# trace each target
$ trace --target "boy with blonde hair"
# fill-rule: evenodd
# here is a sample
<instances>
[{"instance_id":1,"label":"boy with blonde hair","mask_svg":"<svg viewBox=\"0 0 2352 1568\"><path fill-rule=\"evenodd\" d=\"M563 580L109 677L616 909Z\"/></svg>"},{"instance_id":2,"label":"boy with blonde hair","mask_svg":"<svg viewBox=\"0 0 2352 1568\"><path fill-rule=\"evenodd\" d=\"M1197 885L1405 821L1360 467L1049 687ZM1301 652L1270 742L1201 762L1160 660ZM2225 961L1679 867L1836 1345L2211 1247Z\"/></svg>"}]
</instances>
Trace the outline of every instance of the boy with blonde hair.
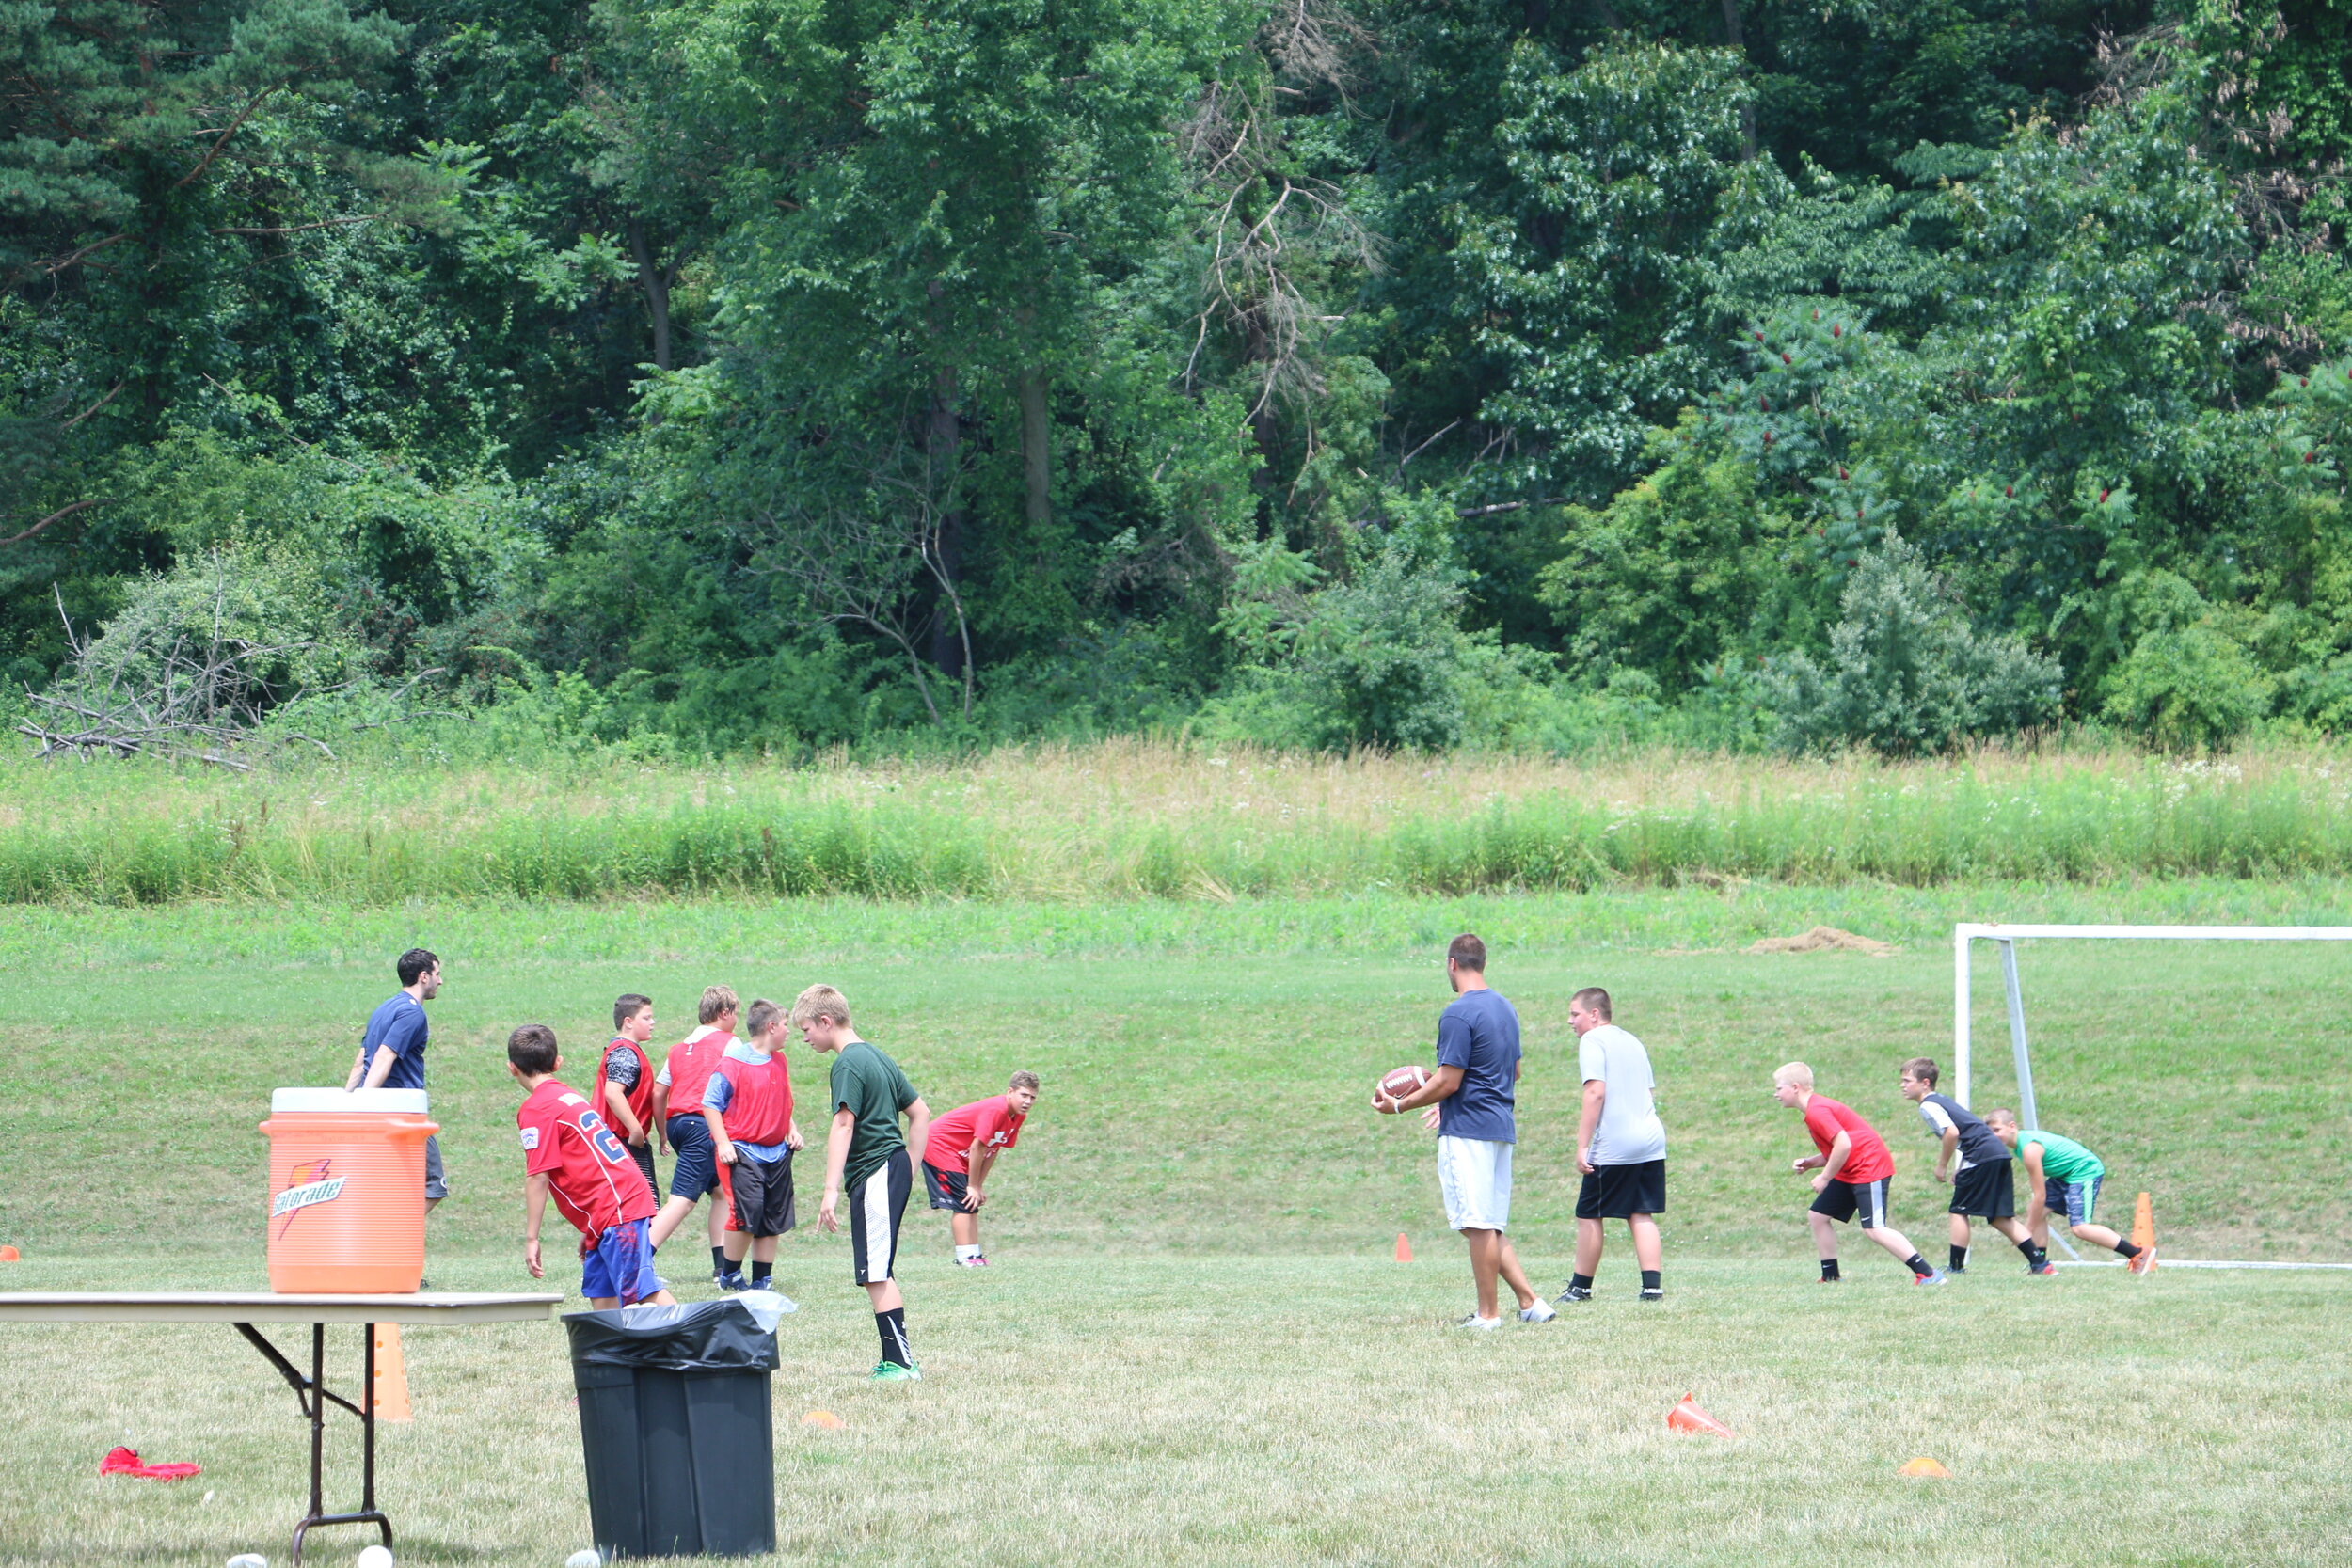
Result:
<instances>
[{"instance_id":1,"label":"boy with blonde hair","mask_svg":"<svg viewBox=\"0 0 2352 1568\"><path fill-rule=\"evenodd\" d=\"M834 1055L827 1101L832 1110L825 1179L818 1223L828 1234L840 1228L839 1210L846 1195L850 1210L853 1277L867 1292L882 1351L871 1377L883 1382L920 1378L906 1334L903 1298L894 1278L896 1243L914 1179L908 1145L924 1146L931 1118L930 1111L893 1060L854 1033L843 993L827 984L808 987L796 1001L790 1020L812 1050ZM902 1138L898 1124L901 1112L908 1117L908 1132Z\"/></svg>"},{"instance_id":2,"label":"boy with blonde hair","mask_svg":"<svg viewBox=\"0 0 2352 1568\"><path fill-rule=\"evenodd\" d=\"M2027 1223L2042 1255L2029 1270L2037 1275L2056 1273L2046 1257L2051 1212L2064 1213L2073 1235L2118 1253L2133 1275L2144 1275L2155 1264L2155 1249L2140 1247L2106 1226L2095 1223L2095 1210L2105 1172L2102 1161L2083 1145L2044 1131L2020 1129L2013 1111L1994 1107L1983 1118L1995 1136L2013 1150L2026 1168L2029 1203Z\"/></svg>"},{"instance_id":3,"label":"boy with blonde hair","mask_svg":"<svg viewBox=\"0 0 2352 1568\"><path fill-rule=\"evenodd\" d=\"M1802 1062L1788 1062L1774 1071L1772 1095L1785 1106L1800 1110L1818 1153L1793 1162L1794 1171L1820 1170L1811 1182L1817 1196L1807 1215L1817 1243L1823 1284L1840 1280L1834 1224L1856 1219L1866 1236L1906 1264L1917 1285L1944 1285L1947 1276L1929 1264L1905 1237L1886 1224L1887 1193L1894 1168L1891 1154L1876 1131L1850 1107L1815 1092L1813 1069Z\"/></svg>"},{"instance_id":4,"label":"boy with blonde hair","mask_svg":"<svg viewBox=\"0 0 2352 1568\"><path fill-rule=\"evenodd\" d=\"M703 1114L703 1090L734 1037L739 1001L731 988L715 984L703 992L698 1005L699 1026L670 1051L657 1079L651 1105L655 1123L663 1127L675 1158L669 1196L653 1221L651 1235L656 1248L664 1243L704 1196L723 1192L713 1144ZM712 1203L707 1219L713 1282L724 1288L729 1272L723 1245L727 1203Z\"/></svg>"}]
</instances>

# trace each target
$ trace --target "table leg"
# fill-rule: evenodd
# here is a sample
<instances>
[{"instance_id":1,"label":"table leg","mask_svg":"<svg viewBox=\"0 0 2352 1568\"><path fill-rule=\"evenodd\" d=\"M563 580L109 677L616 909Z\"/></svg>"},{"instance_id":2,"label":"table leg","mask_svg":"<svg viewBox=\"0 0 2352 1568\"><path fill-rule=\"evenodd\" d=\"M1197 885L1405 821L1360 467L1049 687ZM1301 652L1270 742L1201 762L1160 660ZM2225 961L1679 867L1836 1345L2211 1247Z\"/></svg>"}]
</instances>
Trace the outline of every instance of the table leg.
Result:
<instances>
[{"instance_id":1,"label":"table leg","mask_svg":"<svg viewBox=\"0 0 2352 1568\"><path fill-rule=\"evenodd\" d=\"M373 1325L364 1325L363 1373L367 1383L362 1403L357 1404L325 1388L325 1323L312 1324L312 1369L308 1379L266 1338L246 1323L233 1325L279 1372L296 1393L298 1402L310 1423L310 1494L308 1513L293 1530L292 1561L298 1568L308 1529L320 1525L375 1524L387 1547L392 1543L392 1529L389 1517L376 1508L373 1493L374 1466L374 1423L373 1412ZM363 1442L363 1496L359 1512L331 1514L324 1513L323 1455L325 1408L328 1401L350 1411L361 1418Z\"/></svg>"}]
</instances>

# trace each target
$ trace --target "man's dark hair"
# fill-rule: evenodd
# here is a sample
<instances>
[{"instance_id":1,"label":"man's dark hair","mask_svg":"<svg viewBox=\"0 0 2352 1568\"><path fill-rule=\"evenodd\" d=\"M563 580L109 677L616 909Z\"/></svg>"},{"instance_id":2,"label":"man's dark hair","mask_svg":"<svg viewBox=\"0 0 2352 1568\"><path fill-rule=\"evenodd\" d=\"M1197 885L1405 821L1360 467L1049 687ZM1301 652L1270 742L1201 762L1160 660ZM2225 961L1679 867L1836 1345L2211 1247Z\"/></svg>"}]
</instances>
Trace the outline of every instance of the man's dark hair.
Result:
<instances>
[{"instance_id":1,"label":"man's dark hair","mask_svg":"<svg viewBox=\"0 0 2352 1568\"><path fill-rule=\"evenodd\" d=\"M429 950L419 948L409 950L402 955L397 961L397 971L403 988L414 985L421 976L438 966L439 959Z\"/></svg>"},{"instance_id":2,"label":"man's dark hair","mask_svg":"<svg viewBox=\"0 0 2352 1568\"><path fill-rule=\"evenodd\" d=\"M528 1074L542 1075L554 1072L558 1060L557 1037L549 1026L534 1023L517 1027L510 1036L507 1050L509 1060L516 1068Z\"/></svg>"},{"instance_id":3,"label":"man's dark hair","mask_svg":"<svg viewBox=\"0 0 2352 1568\"><path fill-rule=\"evenodd\" d=\"M1464 933L1454 938L1449 945L1447 956L1450 961L1460 970L1483 974L1486 961L1486 949L1482 940L1474 934Z\"/></svg>"},{"instance_id":4,"label":"man's dark hair","mask_svg":"<svg viewBox=\"0 0 2352 1568\"><path fill-rule=\"evenodd\" d=\"M1920 1057L1911 1059L1903 1063L1900 1069L1902 1073L1924 1081L1933 1089L1937 1086L1940 1079L1940 1070L1936 1062L1930 1058Z\"/></svg>"},{"instance_id":5,"label":"man's dark hair","mask_svg":"<svg viewBox=\"0 0 2352 1568\"><path fill-rule=\"evenodd\" d=\"M1596 987L1581 989L1572 999L1573 1004L1585 1006L1597 1013L1604 1022L1613 1022L1612 1003L1608 992L1603 989Z\"/></svg>"},{"instance_id":6,"label":"man's dark hair","mask_svg":"<svg viewBox=\"0 0 2352 1568\"><path fill-rule=\"evenodd\" d=\"M616 999L613 1007L613 1025L617 1031L640 1011L652 1006L651 998L636 993L624 993Z\"/></svg>"}]
</instances>

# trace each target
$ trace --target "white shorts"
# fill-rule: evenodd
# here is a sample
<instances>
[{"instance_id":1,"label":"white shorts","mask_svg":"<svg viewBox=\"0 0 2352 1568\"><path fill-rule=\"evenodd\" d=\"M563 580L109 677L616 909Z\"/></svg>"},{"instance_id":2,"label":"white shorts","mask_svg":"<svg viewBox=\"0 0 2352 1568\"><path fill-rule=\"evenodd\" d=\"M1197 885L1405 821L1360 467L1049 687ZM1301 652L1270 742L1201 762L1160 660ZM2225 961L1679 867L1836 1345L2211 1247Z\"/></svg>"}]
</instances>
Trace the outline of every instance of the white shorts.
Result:
<instances>
[{"instance_id":1,"label":"white shorts","mask_svg":"<svg viewBox=\"0 0 2352 1568\"><path fill-rule=\"evenodd\" d=\"M1458 1231L1471 1228L1506 1230L1511 1192L1513 1143L1442 1136L1437 1141L1439 1181L1450 1227Z\"/></svg>"}]
</instances>

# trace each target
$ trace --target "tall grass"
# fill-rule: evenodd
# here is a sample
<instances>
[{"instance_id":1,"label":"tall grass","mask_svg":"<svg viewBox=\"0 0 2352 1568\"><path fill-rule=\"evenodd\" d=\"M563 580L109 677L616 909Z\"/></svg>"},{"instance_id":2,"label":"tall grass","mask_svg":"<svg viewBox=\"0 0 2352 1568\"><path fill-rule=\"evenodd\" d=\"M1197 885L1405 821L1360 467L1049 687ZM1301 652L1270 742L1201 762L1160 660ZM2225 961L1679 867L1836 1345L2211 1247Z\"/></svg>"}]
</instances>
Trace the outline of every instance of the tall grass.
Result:
<instances>
[{"instance_id":1,"label":"tall grass","mask_svg":"<svg viewBox=\"0 0 2352 1568\"><path fill-rule=\"evenodd\" d=\"M755 761L659 768L596 761L544 767L329 766L240 777L134 764L0 766L0 901L147 904L193 899L315 898L371 905L425 898L606 899L675 895L1017 898L1062 902L1389 891L1454 894L1751 879L1815 885L1869 879L1919 887L1982 879L2088 883L2147 876L2268 877L2352 873L2352 753L2322 749L2269 750L2221 762L2173 762L2128 753L1980 756L1956 763L1772 762L1664 752L1590 765L1519 759L1322 758L1123 742L1079 749L1009 750L965 763L777 766Z\"/></svg>"}]
</instances>

